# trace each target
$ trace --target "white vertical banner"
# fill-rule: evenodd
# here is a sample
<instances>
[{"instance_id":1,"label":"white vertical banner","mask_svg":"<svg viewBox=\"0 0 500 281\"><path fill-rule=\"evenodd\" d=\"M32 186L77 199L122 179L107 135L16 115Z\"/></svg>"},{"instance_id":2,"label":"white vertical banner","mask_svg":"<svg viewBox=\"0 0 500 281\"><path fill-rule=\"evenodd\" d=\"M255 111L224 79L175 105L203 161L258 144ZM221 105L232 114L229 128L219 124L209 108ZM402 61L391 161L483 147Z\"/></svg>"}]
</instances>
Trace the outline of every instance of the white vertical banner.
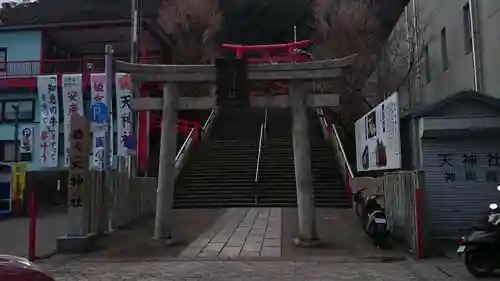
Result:
<instances>
[{"instance_id":1,"label":"white vertical banner","mask_svg":"<svg viewBox=\"0 0 500 281\"><path fill-rule=\"evenodd\" d=\"M20 151L18 151L22 154L32 154L33 152L35 128L32 126L21 126L20 129L19 133L20 147Z\"/></svg>"},{"instance_id":2,"label":"white vertical banner","mask_svg":"<svg viewBox=\"0 0 500 281\"><path fill-rule=\"evenodd\" d=\"M110 132L109 155L109 164L112 165L114 147L113 142L114 142L113 129L112 107L111 98L111 93L106 93L105 77L105 73L91 73L91 107L98 103L104 103L108 108L110 113L109 128ZM98 124L93 124L92 128L93 132L93 146L92 153L93 151L92 164L93 168L100 170L104 170L104 159L106 136L106 130L105 126L95 126Z\"/></svg>"},{"instance_id":3,"label":"white vertical banner","mask_svg":"<svg viewBox=\"0 0 500 281\"><path fill-rule=\"evenodd\" d=\"M65 159L64 163L67 168L69 165L70 136L71 128L71 115L77 115L82 116L84 115L83 104L82 81L82 74L66 74L62 76L62 97L63 101L64 125L64 141Z\"/></svg>"},{"instance_id":4,"label":"white vertical banner","mask_svg":"<svg viewBox=\"0 0 500 281\"><path fill-rule=\"evenodd\" d=\"M125 139L132 134L132 119L133 117L131 107L131 99L132 99L130 75L123 73L116 73L116 98L117 120L117 137L118 141L117 156L127 157L129 154L128 149L125 145Z\"/></svg>"},{"instance_id":5,"label":"white vertical banner","mask_svg":"<svg viewBox=\"0 0 500 281\"><path fill-rule=\"evenodd\" d=\"M58 152L59 130L59 109L58 92L57 75L44 75L42 76L38 76L37 82L40 105L40 122L39 127L40 149L40 166L44 168L54 168L58 166Z\"/></svg>"}]
</instances>

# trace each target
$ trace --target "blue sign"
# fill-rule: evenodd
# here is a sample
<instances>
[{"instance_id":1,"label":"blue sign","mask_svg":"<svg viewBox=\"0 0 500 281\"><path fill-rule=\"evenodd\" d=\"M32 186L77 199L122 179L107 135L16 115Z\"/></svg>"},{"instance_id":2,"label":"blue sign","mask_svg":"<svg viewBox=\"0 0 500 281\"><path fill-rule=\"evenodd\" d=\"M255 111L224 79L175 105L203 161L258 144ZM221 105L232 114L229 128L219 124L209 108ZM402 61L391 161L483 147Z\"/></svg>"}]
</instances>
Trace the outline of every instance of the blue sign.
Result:
<instances>
[{"instance_id":1,"label":"blue sign","mask_svg":"<svg viewBox=\"0 0 500 281\"><path fill-rule=\"evenodd\" d=\"M22 130L22 135L25 137L30 137L32 133L32 130L30 128L26 128Z\"/></svg>"},{"instance_id":2,"label":"blue sign","mask_svg":"<svg viewBox=\"0 0 500 281\"><path fill-rule=\"evenodd\" d=\"M136 149L137 145L137 141L135 137L132 135L126 135L128 136L124 136L123 139L124 146L128 149L132 150Z\"/></svg>"},{"instance_id":3,"label":"blue sign","mask_svg":"<svg viewBox=\"0 0 500 281\"><path fill-rule=\"evenodd\" d=\"M91 122L94 123L98 124L102 124L106 123L109 119L109 109L107 105L101 102L95 102L91 107L90 112L91 118Z\"/></svg>"}]
</instances>

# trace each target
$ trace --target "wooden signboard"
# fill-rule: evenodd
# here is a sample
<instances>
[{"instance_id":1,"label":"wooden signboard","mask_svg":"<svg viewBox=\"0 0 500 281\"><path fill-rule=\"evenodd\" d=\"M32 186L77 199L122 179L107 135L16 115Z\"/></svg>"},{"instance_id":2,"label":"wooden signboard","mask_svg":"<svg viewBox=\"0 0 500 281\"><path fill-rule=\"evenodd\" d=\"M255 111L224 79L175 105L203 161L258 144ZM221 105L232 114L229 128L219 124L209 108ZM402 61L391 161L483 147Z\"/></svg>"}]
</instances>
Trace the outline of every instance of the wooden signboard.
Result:
<instances>
[{"instance_id":1,"label":"wooden signboard","mask_svg":"<svg viewBox=\"0 0 500 281\"><path fill-rule=\"evenodd\" d=\"M90 202L83 202L86 200L85 195L88 187L89 161L91 136L90 135L89 124L85 117L75 115L71 115L71 124L69 160L68 201L69 208L76 208L83 207L84 203L88 204Z\"/></svg>"}]
</instances>

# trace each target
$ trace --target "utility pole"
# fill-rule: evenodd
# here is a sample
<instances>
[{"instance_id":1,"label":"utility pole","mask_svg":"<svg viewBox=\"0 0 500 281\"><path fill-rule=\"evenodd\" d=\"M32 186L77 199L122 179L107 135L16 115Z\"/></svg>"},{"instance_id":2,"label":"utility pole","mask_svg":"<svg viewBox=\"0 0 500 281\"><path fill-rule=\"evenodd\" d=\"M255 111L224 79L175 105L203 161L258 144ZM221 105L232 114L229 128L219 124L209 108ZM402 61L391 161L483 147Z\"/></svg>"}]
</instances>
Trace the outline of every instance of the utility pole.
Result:
<instances>
[{"instance_id":1,"label":"utility pole","mask_svg":"<svg viewBox=\"0 0 500 281\"><path fill-rule=\"evenodd\" d=\"M110 148L111 134L114 133L110 131L112 127L110 125L112 118L112 107L113 85L113 53L114 51L112 46L108 44L105 47L105 89L107 102L109 113L108 115L109 117L105 125L106 127L104 157L104 164L103 162L104 169L103 176L104 182L103 191L106 204L107 217L108 223L108 231L112 231L112 216L111 214L113 194L113 189L109 175L111 160L113 156L112 153L110 156Z\"/></svg>"},{"instance_id":2,"label":"utility pole","mask_svg":"<svg viewBox=\"0 0 500 281\"><path fill-rule=\"evenodd\" d=\"M14 142L15 148L14 146L15 154L15 160L14 158L15 163L18 163L20 161L19 156L20 156L19 149L19 103L12 105L13 110L14 108L15 116L15 127L14 136L15 144Z\"/></svg>"},{"instance_id":3,"label":"utility pole","mask_svg":"<svg viewBox=\"0 0 500 281\"><path fill-rule=\"evenodd\" d=\"M19 163L20 159L19 138L19 103L17 103L12 105L13 110L14 109L15 114L15 118L14 143L14 151L15 153L14 160L16 164ZM14 199L16 211L19 212L22 210L21 202L17 199L17 194L15 201ZM17 181L18 186L17 187L19 190L19 183L17 173L14 179L16 181Z\"/></svg>"},{"instance_id":4,"label":"utility pole","mask_svg":"<svg viewBox=\"0 0 500 281\"><path fill-rule=\"evenodd\" d=\"M130 0L132 1L131 6L131 21L132 25L131 32L131 43L130 62L133 63L137 63L138 55L138 33L139 17L138 0Z\"/></svg>"},{"instance_id":5,"label":"utility pole","mask_svg":"<svg viewBox=\"0 0 500 281\"><path fill-rule=\"evenodd\" d=\"M130 60L131 63L138 63L138 54L139 20L139 0L131 0L131 37ZM132 122L132 126L133 134L139 142L139 123L138 121L140 114L137 112L133 114ZM132 161L132 157L128 155L129 159L128 163L129 165L128 169L129 171L129 179L135 174L137 174L137 169L139 166L138 158L136 155L136 161ZM137 99L138 95L138 87L134 84L131 90L132 97Z\"/></svg>"}]
</instances>

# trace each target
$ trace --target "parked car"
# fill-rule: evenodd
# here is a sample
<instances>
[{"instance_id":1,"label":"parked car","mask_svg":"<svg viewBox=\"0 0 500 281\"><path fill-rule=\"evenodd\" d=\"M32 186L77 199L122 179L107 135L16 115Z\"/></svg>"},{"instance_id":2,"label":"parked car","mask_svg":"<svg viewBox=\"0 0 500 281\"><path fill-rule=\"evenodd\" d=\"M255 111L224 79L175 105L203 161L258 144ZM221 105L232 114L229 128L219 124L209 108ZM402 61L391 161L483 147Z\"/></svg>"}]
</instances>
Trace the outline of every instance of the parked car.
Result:
<instances>
[{"instance_id":1,"label":"parked car","mask_svg":"<svg viewBox=\"0 0 500 281\"><path fill-rule=\"evenodd\" d=\"M0 280L5 281L56 281L46 274L37 266L35 264L24 258L20 257L5 255L0 255Z\"/></svg>"}]
</instances>

